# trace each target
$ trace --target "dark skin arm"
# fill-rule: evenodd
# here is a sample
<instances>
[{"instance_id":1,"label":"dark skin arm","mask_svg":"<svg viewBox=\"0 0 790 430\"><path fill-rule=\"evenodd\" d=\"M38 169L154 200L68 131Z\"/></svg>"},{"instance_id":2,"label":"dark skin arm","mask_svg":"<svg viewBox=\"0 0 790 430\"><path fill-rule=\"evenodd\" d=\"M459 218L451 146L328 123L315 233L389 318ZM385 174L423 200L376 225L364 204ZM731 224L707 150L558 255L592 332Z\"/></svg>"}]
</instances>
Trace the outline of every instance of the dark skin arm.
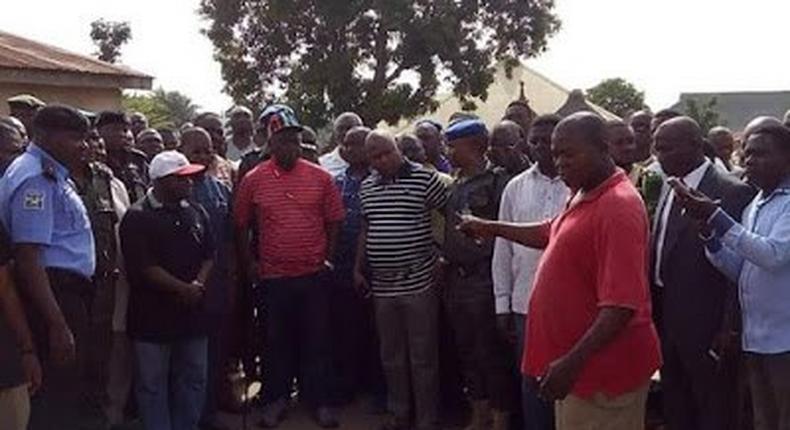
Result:
<instances>
[{"instance_id":1,"label":"dark skin arm","mask_svg":"<svg viewBox=\"0 0 790 430\"><path fill-rule=\"evenodd\" d=\"M595 320L592 325L583 336L566 355L556 360L549 365L546 373L540 381L540 395L545 399L551 401L564 399L570 392L585 364L592 355L607 345L623 330L634 315L634 310L628 308L608 306L601 307Z\"/></svg>"},{"instance_id":2,"label":"dark skin arm","mask_svg":"<svg viewBox=\"0 0 790 430\"><path fill-rule=\"evenodd\" d=\"M367 221L363 219L357 242L357 248L354 269L354 286L359 293L367 297L370 292L369 286L364 274L364 269L366 265L366 241L368 230L368 225Z\"/></svg>"},{"instance_id":3,"label":"dark skin arm","mask_svg":"<svg viewBox=\"0 0 790 430\"><path fill-rule=\"evenodd\" d=\"M258 276L258 266L256 262L252 251L250 230L248 226L243 227L237 227L235 232L236 244L236 255L238 262L240 275L247 277L246 281L249 283L254 282Z\"/></svg>"},{"instance_id":4,"label":"dark skin arm","mask_svg":"<svg viewBox=\"0 0 790 430\"><path fill-rule=\"evenodd\" d=\"M337 241L341 227L341 222L328 222L325 226L327 237L327 242L326 261L333 262L335 256Z\"/></svg>"},{"instance_id":5,"label":"dark skin arm","mask_svg":"<svg viewBox=\"0 0 790 430\"><path fill-rule=\"evenodd\" d=\"M468 215L460 215L461 221L456 228L461 231L470 236L483 239L498 237L532 248L539 249L543 249L548 245L549 235L544 223L529 223L521 224L487 220Z\"/></svg>"},{"instance_id":6,"label":"dark skin arm","mask_svg":"<svg viewBox=\"0 0 790 430\"><path fill-rule=\"evenodd\" d=\"M11 271L7 265L0 267L0 306L1 314L5 315L8 325L15 336L18 348L22 354L22 361L26 379L29 384L29 392L31 395L35 393L41 385L42 377L42 373L40 363L35 351L32 333L28 325L23 306L17 294L11 275Z\"/></svg>"},{"instance_id":7,"label":"dark skin arm","mask_svg":"<svg viewBox=\"0 0 790 430\"><path fill-rule=\"evenodd\" d=\"M191 283L185 282L173 276L160 266L149 266L144 269L143 272L148 281L159 287L162 291L172 293L178 295L187 303L193 303L198 301L202 298L205 288L202 284Z\"/></svg>"},{"instance_id":8,"label":"dark skin arm","mask_svg":"<svg viewBox=\"0 0 790 430\"><path fill-rule=\"evenodd\" d=\"M36 244L16 244L15 249L15 255L18 273L21 280L20 284L26 294L32 301L45 320L48 328L48 339L50 351L50 359L57 364L65 364L74 360L76 356L76 347L73 335L52 292L49 280L44 267L40 263L40 246Z\"/></svg>"}]
</instances>

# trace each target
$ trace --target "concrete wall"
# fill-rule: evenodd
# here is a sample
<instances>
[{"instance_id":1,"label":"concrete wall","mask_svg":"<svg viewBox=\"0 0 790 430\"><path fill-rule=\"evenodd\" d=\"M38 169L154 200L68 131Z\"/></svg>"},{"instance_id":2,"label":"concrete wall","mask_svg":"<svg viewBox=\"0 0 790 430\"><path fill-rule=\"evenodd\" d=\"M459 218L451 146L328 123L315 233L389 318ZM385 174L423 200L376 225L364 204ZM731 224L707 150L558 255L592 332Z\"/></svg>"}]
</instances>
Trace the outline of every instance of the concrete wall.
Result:
<instances>
[{"instance_id":1,"label":"concrete wall","mask_svg":"<svg viewBox=\"0 0 790 430\"><path fill-rule=\"evenodd\" d=\"M0 82L0 115L8 115L8 107L6 101L9 98L22 93L34 95L47 103L57 102L67 104L84 110L93 111L119 109L121 105L121 90L116 88L93 88L71 87L54 86L30 84L19 84Z\"/></svg>"}]
</instances>

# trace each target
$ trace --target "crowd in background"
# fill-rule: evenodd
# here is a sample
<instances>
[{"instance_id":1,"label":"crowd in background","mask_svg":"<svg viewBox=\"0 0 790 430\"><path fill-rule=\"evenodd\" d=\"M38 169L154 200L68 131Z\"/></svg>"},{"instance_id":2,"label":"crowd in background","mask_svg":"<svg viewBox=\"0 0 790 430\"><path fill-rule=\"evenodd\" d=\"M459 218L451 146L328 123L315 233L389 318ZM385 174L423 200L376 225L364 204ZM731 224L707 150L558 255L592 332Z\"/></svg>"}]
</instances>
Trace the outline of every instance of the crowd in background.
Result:
<instances>
[{"instance_id":1,"label":"crowd in background","mask_svg":"<svg viewBox=\"0 0 790 430\"><path fill-rule=\"evenodd\" d=\"M205 112L175 129L150 129L144 114L110 111L92 113L22 95L8 100L11 116L0 118L0 424L3 429L114 429L181 430L227 428L218 412L260 409L260 427L276 428L298 400L321 428L339 427L338 409L362 399L369 413L382 415L382 430L433 429L460 426L468 430L682 429L790 429L790 167L790 128L776 118L758 117L738 134L720 126L706 132L692 119L672 110L635 112L622 120L606 121L590 111L567 116L535 115L524 101L513 101L498 124L486 124L471 113L457 113L444 124L426 119L395 136L349 111L333 119L325 144L287 105L271 104L257 113L240 105L223 114ZM262 393L246 399L252 381L262 381Z\"/></svg>"}]
</instances>

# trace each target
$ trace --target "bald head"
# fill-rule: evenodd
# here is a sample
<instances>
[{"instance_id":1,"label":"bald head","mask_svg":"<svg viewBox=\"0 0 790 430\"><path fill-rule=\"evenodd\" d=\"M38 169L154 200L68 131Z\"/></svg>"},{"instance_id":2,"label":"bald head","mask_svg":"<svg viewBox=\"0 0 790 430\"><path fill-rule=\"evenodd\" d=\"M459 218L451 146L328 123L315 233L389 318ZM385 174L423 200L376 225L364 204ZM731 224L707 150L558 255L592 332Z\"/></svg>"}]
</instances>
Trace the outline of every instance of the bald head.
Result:
<instances>
[{"instance_id":1,"label":"bald head","mask_svg":"<svg viewBox=\"0 0 790 430\"><path fill-rule=\"evenodd\" d=\"M692 144L701 145L703 138L703 133L701 128L695 120L686 116L682 116L667 120L660 125L655 133L663 132L666 133L670 133L676 138L685 140Z\"/></svg>"},{"instance_id":2,"label":"bald head","mask_svg":"<svg viewBox=\"0 0 790 430\"><path fill-rule=\"evenodd\" d=\"M607 143L607 124L600 116L590 112L574 114L564 119L557 125L552 138L551 148L558 172L568 187L574 190L589 191L600 185L607 178L611 176L615 168L613 161L609 155Z\"/></svg>"},{"instance_id":3,"label":"bald head","mask_svg":"<svg viewBox=\"0 0 790 430\"><path fill-rule=\"evenodd\" d=\"M576 138L581 142L591 146L603 152L607 151L606 137L607 129L607 123L598 115L591 112L580 112L569 116L562 120L557 126L554 132L555 139L558 137L567 137L572 136Z\"/></svg>"},{"instance_id":4,"label":"bald head","mask_svg":"<svg viewBox=\"0 0 790 430\"><path fill-rule=\"evenodd\" d=\"M744 135L747 136L756 130L762 128L769 127L784 126L783 122L776 118L771 116L758 116L749 122L744 131Z\"/></svg>"},{"instance_id":5,"label":"bald head","mask_svg":"<svg viewBox=\"0 0 790 430\"><path fill-rule=\"evenodd\" d=\"M704 151L705 143L702 130L696 121L686 116L682 116L667 120L659 126L655 133L655 152L663 170L668 176L684 177L702 164L705 159Z\"/></svg>"},{"instance_id":6,"label":"bald head","mask_svg":"<svg viewBox=\"0 0 790 430\"><path fill-rule=\"evenodd\" d=\"M364 125L360 116L353 112L345 112L336 117L333 123L333 127L332 140L334 145L341 145L346 133L351 129L355 127Z\"/></svg>"},{"instance_id":7,"label":"bald head","mask_svg":"<svg viewBox=\"0 0 790 430\"><path fill-rule=\"evenodd\" d=\"M399 149L398 149L395 137L391 134L384 131L377 130L370 133L365 140L365 149L370 166L380 173L384 177L389 178L395 176L403 163L403 159Z\"/></svg>"},{"instance_id":8,"label":"bald head","mask_svg":"<svg viewBox=\"0 0 790 430\"><path fill-rule=\"evenodd\" d=\"M181 137L181 143L179 150L193 163L200 164L208 167L212 164L213 160L212 138L207 131L200 127L190 127L183 131Z\"/></svg>"},{"instance_id":9,"label":"bald head","mask_svg":"<svg viewBox=\"0 0 790 430\"><path fill-rule=\"evenodd\" d=\"M367 157L365 149L365 143L367 138L371 131L368 127L362 126L357 126L350 129L345 135L340 145L341 156L348 162L351 167L361 169L367 167Z\"/></svg>"},{"instance_id":10,"label":"bald head","mask_svg":"<svg viewBox=\"0 0 790 430\"><path fill-rule=\"evenodd\" d=\"M497 135L501 136L511 142L515 144L519 143L518 140L525 138L524 131L520 125L513 121L509 120L504 120L497 124L494 128L492 132L492 140L496 140L495 139Z\"/></svg>"}]
</instances>

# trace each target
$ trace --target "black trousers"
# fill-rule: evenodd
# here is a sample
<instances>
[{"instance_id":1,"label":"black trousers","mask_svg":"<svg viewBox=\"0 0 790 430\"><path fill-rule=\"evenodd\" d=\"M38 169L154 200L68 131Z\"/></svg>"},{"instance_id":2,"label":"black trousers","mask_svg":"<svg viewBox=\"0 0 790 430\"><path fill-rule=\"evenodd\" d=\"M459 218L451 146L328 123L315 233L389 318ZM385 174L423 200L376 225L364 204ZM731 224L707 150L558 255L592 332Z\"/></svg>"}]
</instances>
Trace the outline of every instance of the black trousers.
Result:
<instances>
[{"instance_id":1,"label":"black trousers","mask_svg":"<svg viewBox=\"0 0 790 430\"><path fill-rule=\"evenodd\" d=\"M473 400L489 400L494 409L508 411L515 409L515 401L513 387L513 375L509 359L511 352L497 330L494 304L493 289L489 272L468 274L451 266L446 278L447 282L444 293L444 299L462 367L469 397Z\"/></svg>"},{"instance_id":2,"label":"black trousers","mask_svg":"<svg viewBox=\"0 0 790 430\"><path fill-rule=\"evenodd\" d=\"M668 430L735 430L738 413L736 400L738 391L737 363L730 363L733 357L723 356L718 362L708 353L709 347L684 348L667 336L662 339L663 365L661 371L664 408L664 415Z\"/></svg>"},{"instance_id":3,"label":"black trousers","mask_svg":"<svg viewBox=\"0 0 790 430\"><path fill-rule=\"evenodd\" d=\"M266 303L266 350L264 356L264 404L290 396L293 378L298 378L300 398L312 407L326 406L330 399L330 386L329 375L331 363L331 348L329 324L329 301L331 289L323 272L313 275L291 278L272 279L263 281L263 291Z\"/></svg>"},{"instance_id":4,"label":"black trousers","mask_svg":"<svg viewBox=\"0 0 790 430\"><path fill-rule=\"evenodd\" d=\"M331 277L331 328L334 396L333 403L343 404L349 402L356 396L363 393L372 395L379 400L386 396L386 384L380 359L378 335L375 323L372 301L364 298L354 289L352 274L348 271L336 270Z\"/></svg>"},{"instance_id":5,"label":"black trousers","mask_svg":"<svg viewBox=\"0 0 790 430\"><path fill-rule=\"evenodd\" d=\"M88 341L91 325L89 310L94 297L94 288L90 280L69 272L58 270L48 270L48 275L53 294L75 339L76 345L76 360L70 364L58 366L53 364L50 359L48 328L41 313L35 307L28 303L27 308L30 324L43 369L43 383L40 389L32 399L31 406L31 417L29 429L34 430L69 429L86 430L102 428L106 421L101 407L91 400L92 390L91 377L87 365L90 361Z\"/></svg>"}]
</instances>

